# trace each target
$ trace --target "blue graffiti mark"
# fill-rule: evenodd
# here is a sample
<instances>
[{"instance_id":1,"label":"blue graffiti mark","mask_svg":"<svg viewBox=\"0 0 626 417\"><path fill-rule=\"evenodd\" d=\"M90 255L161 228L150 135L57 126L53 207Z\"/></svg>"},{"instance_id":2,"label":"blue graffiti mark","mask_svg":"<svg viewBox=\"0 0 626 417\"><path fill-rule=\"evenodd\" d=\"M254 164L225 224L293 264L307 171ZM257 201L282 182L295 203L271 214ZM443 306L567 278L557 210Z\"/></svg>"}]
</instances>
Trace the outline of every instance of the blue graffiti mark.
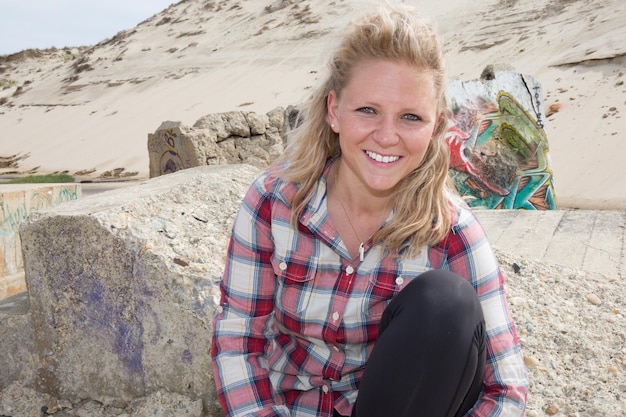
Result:
<instances>
[{"instance_id":1,"label":"blue graffiti mark","mask_svg":"<svg viewBox=\"0 0 626 417\"><path fill-rule=\"evenodd\" d=\"M87 288L86 295L89 301L93 305L101 305L104 298L104 289L101 283L96 281L92 281L92 285Z\"/></svg>"},{"instance_id":2,"label":"blue graffiti mark","mask_svg":"<svg viewBox=\"0 0 626 417\"><path fill-rule=\"evenodd\" d=\"M2 224L3 233L12 235L17 229L22 222L27 218L29 214L29 210L25 202L24 202L16 207L12 207L5 203L0 203L0 205L2 208L3 215Z\"/></svg>"}]
</instances>

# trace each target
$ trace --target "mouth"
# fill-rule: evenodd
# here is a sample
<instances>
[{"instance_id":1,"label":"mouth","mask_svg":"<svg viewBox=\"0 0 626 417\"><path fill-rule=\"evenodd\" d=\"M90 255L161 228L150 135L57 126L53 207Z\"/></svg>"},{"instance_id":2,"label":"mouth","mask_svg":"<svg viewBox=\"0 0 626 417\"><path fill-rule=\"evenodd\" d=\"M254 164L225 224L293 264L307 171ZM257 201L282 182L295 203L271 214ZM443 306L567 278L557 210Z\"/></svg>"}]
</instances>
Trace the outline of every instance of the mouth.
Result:
<instances>
[{"instance_id":1,"label":"mouth","mask_svg":"<svg viewBox=\"0 0 626 417\"><path fill-rule=\"evenodd\" d=\"M400 156L386 156L370 151L365 151L369 158L377 162L382 163L392 163L398 161L400 158Z\"/></svg>"}]
</instances>

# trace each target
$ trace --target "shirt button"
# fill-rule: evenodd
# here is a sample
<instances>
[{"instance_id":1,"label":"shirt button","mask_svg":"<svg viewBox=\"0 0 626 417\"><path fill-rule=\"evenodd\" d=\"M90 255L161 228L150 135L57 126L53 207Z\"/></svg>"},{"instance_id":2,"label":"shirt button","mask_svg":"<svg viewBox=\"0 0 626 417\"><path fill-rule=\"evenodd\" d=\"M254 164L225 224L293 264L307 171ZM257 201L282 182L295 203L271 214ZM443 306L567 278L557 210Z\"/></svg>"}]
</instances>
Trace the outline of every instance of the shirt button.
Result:
<instances>
[{"instance_id":1,"label":"shirt button","mask_svg":"<svg viewBox=\"0 0 626 417\"><path fill-rule=\"evenodd\" d=\"M287 264L285 262L281 262L279 265L279 269L282 271L285 271L287 268Z\"/></svg>"},{"instance_id":2,"label":"shirt button","mask_svg":"<svg viewBox=\"0 0 626 417\"><path fill-rule=\"evenodd\" d=\"M339 317L339 313L338 312L334 312L332 316L333 321L335 322L337 321Z\"/></svg>"},{"instance_id":3,"label":"shirt button","mask_svg":"<svg viewBox=\"0 0 626 417\"><path fill-rule=\"evenodd\" d=\"M346 273L349 275L353 274L354 272L354 268L352 266L348 266L346 269Z\"/></svg>"},{"instance_id":4,"label":"shirt button","mask_svg":"<svg viewBox=\"0 0 626 417\"><path fill-rule=\"evenodd\" d=\"M398 286L402 285L404 283L404 279L400 276L398 277L397 277L395 281Z\"/></svg>"},{"instance_id":5,"label":"shirt button","mask_svg":"<svg viewBox=\"0 0 626 417\"><path fill-rule=\"evenodd\" d=\"M333 348L337 353L339 351L339 347L335 346L333 346Z\"/></svg>"},{"instance_id":6,"label":"shirt button","mask_svg":"<svg viewBox=\"0 0 626 417\"><path fill-rule=\"evenodd\" d=\"M324 385L322 386L322 390L326 395L329 391L329 387L327 385Z\"/></svg>"}]
</instances>

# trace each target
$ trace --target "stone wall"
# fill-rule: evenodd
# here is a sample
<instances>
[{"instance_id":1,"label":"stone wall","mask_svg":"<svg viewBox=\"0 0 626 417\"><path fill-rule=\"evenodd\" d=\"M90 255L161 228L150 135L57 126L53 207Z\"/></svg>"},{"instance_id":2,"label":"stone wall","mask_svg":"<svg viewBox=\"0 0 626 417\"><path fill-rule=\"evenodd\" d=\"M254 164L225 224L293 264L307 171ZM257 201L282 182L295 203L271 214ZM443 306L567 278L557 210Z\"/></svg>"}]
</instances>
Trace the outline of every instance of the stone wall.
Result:
<instances>
[{"instance_id":1,"label":"stone wall","mask_svg":"<svg viewBox=\"0 0 626 417\"><path fill-rule=\"evenodd\" d=\"M265 167L284 151L287 112L282 108L277 108L266 114L262 115L252 112L230 112L207 115L197 120L192 128L180 122L167 121L162 123L153 134L148 134L149 170L151 178L191 167L210 165L247 164L259 167Z\"/></svg>"}]
</instances>

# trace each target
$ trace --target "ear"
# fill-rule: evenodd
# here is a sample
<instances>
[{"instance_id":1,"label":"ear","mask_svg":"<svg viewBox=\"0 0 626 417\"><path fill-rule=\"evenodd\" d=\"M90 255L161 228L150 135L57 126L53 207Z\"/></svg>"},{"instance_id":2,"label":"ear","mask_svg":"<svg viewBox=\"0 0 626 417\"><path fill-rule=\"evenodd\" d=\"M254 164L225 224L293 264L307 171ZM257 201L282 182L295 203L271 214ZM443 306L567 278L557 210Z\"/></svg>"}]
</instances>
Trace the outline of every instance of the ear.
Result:
<instances>
[{"instance_id":1,"label":"ear","mask_svg":"<svg viewBox=\"0 0 626 417\"><path fill-rule=\"evenodd\" d=\"M331 90L328 95L327 100L327 118L328 122L331 126L332 130L337 134L339 130L339 120L337 116L338 98L337 94L335 90Z\"/></svg>"}]
</instances>

